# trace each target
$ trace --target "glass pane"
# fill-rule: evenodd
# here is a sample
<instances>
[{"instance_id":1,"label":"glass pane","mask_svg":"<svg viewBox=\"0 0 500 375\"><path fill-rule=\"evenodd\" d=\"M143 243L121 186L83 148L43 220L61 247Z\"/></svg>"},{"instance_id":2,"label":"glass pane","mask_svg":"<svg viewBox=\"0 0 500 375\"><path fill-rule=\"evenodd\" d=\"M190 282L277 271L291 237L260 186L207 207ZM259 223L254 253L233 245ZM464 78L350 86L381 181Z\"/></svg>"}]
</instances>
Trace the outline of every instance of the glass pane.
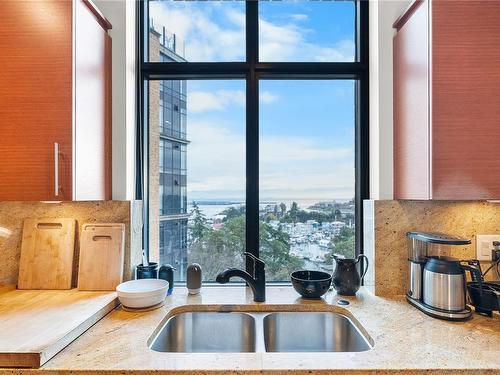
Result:
<instances>
[{"instance_id":1,"label":"glass pane","mask_svg":"<svg viewBox=\"0 0 500 375\"><path fill-rule=\"evenodd\" d=\"M351 62L355 60L355 1L324 1L290 0L288 1L259 1L259 61L306 62Z\"/></svg>"},{"instance_id":2,"label":"glass pane","mask_svg":"<svg viewBox=\"0 0 500 375\"><path fill-rule=\"evenodd\" d=\"M153 261L158 261L162 264L170 264L176 268L175 279L185 282L187 265L196 262L202 266L204 281L215 281L216 274L228 267L244 267L243 256L245 245L245 83L241 80L179 81L149 81L150 156L150 256ZM158 116L157 111L170 111L168 115ZM157 121L163 118L163 124Z\"/></svg>"},{"instance_id":3,"label":"glass pane","mask_svg":"<svg viewBox=\"0 0 500 375\"><path fill-rule=\"evenodd\" d=\"M149 61L157 62L190 61L190 62L245 61L245 2L236 0L214 0L210 1L196 0L149 0L149 9L150 24L149 31Z\"/></svg>"},{"instance_id":4,"label":"glass pane","mask_svg":"<svg viewBox=\"0 0 500 375\"><path fill-rule=\"evenodd\" d=\"M332 271L332 255L336 252L352 258L355 253L354 221L355 167L355 118L354 81L285 81L267 81L260 82L260 255L266 263L267 280L289 281L289 272L301 268Z\"/></svg>"}]
</instances>

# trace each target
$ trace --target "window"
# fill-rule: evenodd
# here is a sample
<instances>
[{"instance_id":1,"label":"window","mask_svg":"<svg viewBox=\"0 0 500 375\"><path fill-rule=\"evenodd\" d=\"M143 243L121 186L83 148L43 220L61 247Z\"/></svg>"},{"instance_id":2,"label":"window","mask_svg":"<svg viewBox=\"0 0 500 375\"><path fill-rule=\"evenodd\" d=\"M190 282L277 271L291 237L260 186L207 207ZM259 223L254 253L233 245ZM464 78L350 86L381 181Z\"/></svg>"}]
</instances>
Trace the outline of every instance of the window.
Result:
<instances>
[{"instance_id":1,"label":"window","mask_svg":"<svg viewBox=\"0 0 500 375\"><path fill-rule=\"evenodd\" d=\"M259 181L260 253L268 267L270 280L286 280L292 271L299 268L332 271L332 253L338 253L352 259L355 255L355 225L354 221L355 171L355 118L355 84L353 80L265 80L260 83L259 138L260 154Z\"/></svg>"},{"instance_id":2,"label":"window","mask_svg":"<svg viewBox=\"0 0 500 375\"><path fill-rule=\"evenodd\" d=\"M202 264L204 281L214 281L216 274L227 267L245 267L251 273L253 264L242 257L245 249L266 261L267 281L288 281L290 271L299 268L331 270L334 252L351 258L362 250L362 200L368 197L368 1L190 1L150 0L139 3L140 29L142 34L140 92L141 110L138 168L138 194L149 208L144 236L151 259L171 264L176 268L175 279L184 282L187 265L194 262Z\"/></svg>"}]
</instances>

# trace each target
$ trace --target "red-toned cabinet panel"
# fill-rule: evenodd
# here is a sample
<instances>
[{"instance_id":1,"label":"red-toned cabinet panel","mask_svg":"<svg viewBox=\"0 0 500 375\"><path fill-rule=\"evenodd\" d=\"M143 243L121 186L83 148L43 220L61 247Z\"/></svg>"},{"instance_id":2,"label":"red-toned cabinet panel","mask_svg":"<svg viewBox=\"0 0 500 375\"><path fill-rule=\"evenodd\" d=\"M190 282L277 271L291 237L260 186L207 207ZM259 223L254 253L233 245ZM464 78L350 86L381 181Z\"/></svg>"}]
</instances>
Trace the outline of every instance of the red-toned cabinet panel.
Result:
<instances>
[{"instance_id":1,"label":"red-toned cabinet panel","mask_svg":"<svg viewBox=\"0 0 500 375\"><path fill-rule=\"evenodd\" d=\"M478 1L439 1L419 0L414 2L406 13L395 25L398 30L394 40L394 190L396 199L475 200L500 198L500 185L498 177L500 173L500 70L500 2ZM423 69L427 59L427 70Z\"/></svg>"},{"instance_id":2,"label":"red-toned cabinet panel","mask_svg":"<svg viewBox=\"0 0 500 375\"><path fill-rule=\"evenodd\" d=\"M111 166L111 96L111 41L106 30L111 27L89 0L40 0L36 1L0 1L0 55L0 200L39 200L110 199Z\"/></svg>"},{"instance_id":3,"label":"red-toned cabinet panel","mask_svg":"<svg viewBox=\"0 0 500 375\"><path fill-rule=\"evenodd\" d=\"M433 56L432 89L433 102L432 125L432 163L433 199L500 199L500 1L494 1L434 1L432 9L432 52Z\"/></svg>"},{"instance_id":4,"label":"red-toned cabinet panel","mask_svg":"<svg viewBox=\"0 0 500 375\"><path fill-rule=\"evenodd\" d=\"M72 136L72 5L70 1L46 0L26 3L22 1L0 1L0 55L0 200L32 200L71 199ZM59 152L54 152L58 146Z\"/></svg>"}]
</instances>

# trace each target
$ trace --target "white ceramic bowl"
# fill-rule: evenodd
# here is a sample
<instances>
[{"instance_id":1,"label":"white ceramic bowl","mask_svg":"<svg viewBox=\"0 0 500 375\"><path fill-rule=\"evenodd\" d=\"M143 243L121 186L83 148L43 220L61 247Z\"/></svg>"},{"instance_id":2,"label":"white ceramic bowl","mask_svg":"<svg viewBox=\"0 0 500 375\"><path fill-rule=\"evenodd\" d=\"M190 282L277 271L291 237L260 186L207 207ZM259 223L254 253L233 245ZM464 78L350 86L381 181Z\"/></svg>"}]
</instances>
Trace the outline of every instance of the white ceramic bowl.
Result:
<instances>
[{"instance_id":1,"label":"white ceramic bowl","mask_svg":"<svg viewBox=\"0 0 500 375\"><path fill-rule=\"evenodd\" d=\"M118 285L116 289L119 300L124 306L131 308L146 308L163 302L166 297L168 288L168 282L161 279L141 279L124 282Z\"/></svg>"}]
</instances>

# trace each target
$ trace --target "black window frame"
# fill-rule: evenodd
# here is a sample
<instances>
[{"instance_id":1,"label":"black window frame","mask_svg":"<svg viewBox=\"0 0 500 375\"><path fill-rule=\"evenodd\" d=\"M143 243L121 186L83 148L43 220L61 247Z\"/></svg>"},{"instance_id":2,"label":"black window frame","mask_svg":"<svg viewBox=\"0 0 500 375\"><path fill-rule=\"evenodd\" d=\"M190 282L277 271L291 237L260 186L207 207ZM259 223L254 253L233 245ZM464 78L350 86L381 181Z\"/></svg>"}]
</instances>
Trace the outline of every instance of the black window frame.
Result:
<instances>
[{"instance_id":1,"label":"black window frame","mask_svg":"<svg viewBox=\"0 0 500 375\"><path fill-rule=\"evenodd\" d=\"M148 33L149 19L148 0L138 0L137 5L137 57L138 61L137 90L136 177L136 198L143 201L143 246L148 253L149 235L148 193L149 189L149 169L148 88L149 80L180 79L246 79L246 250L259 257L259 80L264 79L282 79L355 80L356 109L355 120L355 229L356 255L363 254L363 200L369 198L369 32L369 0L354 0L356 8L355 16L356 49L354 62L260 62L258 57L259 49L258 0L246 0L246 62L148 62ZM253 273L253 263L247 259L246 268L248 272Z\"/></svg>"}]
</instances>

